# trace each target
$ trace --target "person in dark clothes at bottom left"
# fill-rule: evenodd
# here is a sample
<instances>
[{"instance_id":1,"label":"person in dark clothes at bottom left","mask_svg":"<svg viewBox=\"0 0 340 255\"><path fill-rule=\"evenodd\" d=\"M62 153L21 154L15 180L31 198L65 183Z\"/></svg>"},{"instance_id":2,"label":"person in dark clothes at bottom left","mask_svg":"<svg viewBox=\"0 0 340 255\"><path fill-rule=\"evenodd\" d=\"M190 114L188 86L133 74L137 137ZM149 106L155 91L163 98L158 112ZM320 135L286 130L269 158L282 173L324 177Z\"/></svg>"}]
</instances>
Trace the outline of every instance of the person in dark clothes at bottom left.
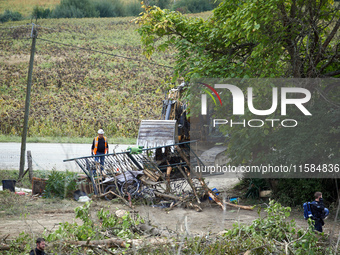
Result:
<instances>
[{"instance_id":1,"label":"person in dark clothes at bottom left","mask_svg":"<svg viewBox=\"0 0 340 255\"><path fill-rule=\"evenodd\" d=\"M36 248L31 250L29 255L48 255L44 252L45 246L45 239L43 238L38 238L36 241Z\"/></svg>"}]
</instances>

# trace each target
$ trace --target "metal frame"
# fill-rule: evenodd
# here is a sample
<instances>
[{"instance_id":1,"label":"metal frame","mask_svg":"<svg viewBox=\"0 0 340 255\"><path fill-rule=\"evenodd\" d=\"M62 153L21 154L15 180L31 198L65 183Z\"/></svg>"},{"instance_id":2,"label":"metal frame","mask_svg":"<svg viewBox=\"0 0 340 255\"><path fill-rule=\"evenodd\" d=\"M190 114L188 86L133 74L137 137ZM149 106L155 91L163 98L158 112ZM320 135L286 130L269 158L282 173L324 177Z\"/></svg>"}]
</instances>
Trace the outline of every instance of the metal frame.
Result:
<instances>
[{"instance_id":1,"label":"metal frame","mask_svg":"<svg viewBox=\"0 0 340 255\"><path fill-rule=\"evenodd\" d=\"M62 160L64 161L62 162L75 161L77 165L78 165L91 181L94 189L94 192L97 196L98 192L96 187L95 180L92 171L96 169L100 171L100 175L97 176L111 176L115 173L123 173L127 171L134 171L138 170L140 171L145 168L152 169L157 172L161 172L169 166L173 167L180 166L184 167L188 165L183 160L183 162L166 165L158 166L155 161L151 159L148 155L152 151L161 148L172 147L170 152L176 154L176 151L173 147L177 145L177 146L181 146L182 150L188 155L195 158L195 161L191 161L203 165L202 161L198 158L196 154L190 148L190 144L197 141L189 141L187 142L177 143L169 145L162 146L142 149L142 153L138 154L131 154L130 151L93 156L88 156L69 159ZM95 157L105 157L104 167L101 167L100 163L95 161Z\"/></svg>"}]
</instances>

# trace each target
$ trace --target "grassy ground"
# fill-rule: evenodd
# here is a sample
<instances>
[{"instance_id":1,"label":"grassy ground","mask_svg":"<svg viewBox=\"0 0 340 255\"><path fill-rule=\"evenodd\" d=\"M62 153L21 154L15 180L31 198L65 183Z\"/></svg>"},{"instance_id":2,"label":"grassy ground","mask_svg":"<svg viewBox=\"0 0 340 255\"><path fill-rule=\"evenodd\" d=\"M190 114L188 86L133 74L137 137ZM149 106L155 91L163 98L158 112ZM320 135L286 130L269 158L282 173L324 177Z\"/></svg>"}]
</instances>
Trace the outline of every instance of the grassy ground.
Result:
<instances>
[{"instance_id":1,"label":"grassy ground","mask_svg":"<svg viewBox=\"0 0 340 255\"><path fill-rule=\"evenodd\" d=\"M87 144L91 144L93 140L93 137L89 138L83 137L28 137L26 142L29 143L74 143ZM119 144L136 144L136 139L134 138L114 137L112 139L110 136L110 143ZM21 139L23 139L19 136L1 135L0 136L0 142L12 142L21 143Z\"/></svg>"}]
</instances>

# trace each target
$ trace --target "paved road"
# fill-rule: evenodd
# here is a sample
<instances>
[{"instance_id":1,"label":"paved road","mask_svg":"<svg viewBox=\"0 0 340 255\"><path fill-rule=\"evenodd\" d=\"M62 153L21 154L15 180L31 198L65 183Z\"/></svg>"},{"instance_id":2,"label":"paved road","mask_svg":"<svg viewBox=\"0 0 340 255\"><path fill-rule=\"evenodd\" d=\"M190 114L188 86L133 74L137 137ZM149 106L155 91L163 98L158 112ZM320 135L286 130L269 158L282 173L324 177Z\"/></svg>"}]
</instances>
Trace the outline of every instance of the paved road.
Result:
<instances>
[{"instance_id":1,"label":"paved road","mask_svg":"<svg viewBox=\"0 0 340 255\"><path fill-rule=\"evenodd\" d=\"M91 144L76 144L54 143L27 143L26 147L26 151L30 150L32 154L33 164L33 170L50 170L54 169L64 171L68 170L71 171L81 171L75 162L63 162L64 159L68 159L86 156L90 156L91 148ZM0 151L2 152L0 155L0 170L18 170L20 165L20 161L21 143L0 143ZM127 147L132 145L121 145L109 144L110 154L114 148L116 152L120 152L126 150ZM27 169L27 158L25 153L25 169Z\"/></svg>"}]
</instances>

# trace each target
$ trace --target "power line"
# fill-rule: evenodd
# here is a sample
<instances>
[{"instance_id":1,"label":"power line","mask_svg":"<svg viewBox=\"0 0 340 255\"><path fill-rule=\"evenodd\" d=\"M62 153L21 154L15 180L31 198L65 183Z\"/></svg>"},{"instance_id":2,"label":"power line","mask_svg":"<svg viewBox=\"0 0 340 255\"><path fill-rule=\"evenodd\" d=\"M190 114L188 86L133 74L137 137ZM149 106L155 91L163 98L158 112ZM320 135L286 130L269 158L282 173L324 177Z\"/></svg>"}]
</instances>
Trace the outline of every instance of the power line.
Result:
<instances>
[{"instance_id":1,"label":"power line","mask_svg":"<svg viewBox=\"0 0 340 255\"><path fill-rule=\"evenodd\" d=\"M89 37L88 35L78 35L80 34L72 30L63 28L63 32L64 31L70 34L72 37L73 39L76 35L77 38L82 40L89 39ZM93 35L90 39L92 40L96 39L100 41L100 42L104 42L110 44L112 44L112 41L104 40L103 41L102 37L97 37L99 36L93 37ZM59 32L58 29L42 26L40 25L36 25L36 27L39 27L41 29L51 30L54 31ZM124 49L125 48L120 45L114 45L115 48L121 47L120 48ZM122 38L120 37L119 37L120 39ZM118 23L117 25L119 25ZM112 40L114 40L113 38Z\"/></svg>"},{"instance_id":2,"label":"power line","mask_svg":"<svg viewBox=\"0 0 340 255\"><path fill-rule=\"evenodd\" d=\"M41 40L46 41L48 42L57 44L69 47L71 47L83 50L95 52L111 56L127 59L135 61L140 62L141 60L136 59L124 56L114 54L105 52L103 51L95 50L87 48L76 46L69 44L62 43L46 39L42 38L38 38ZM154 65L171 69L173 69L173 67L164 65L161 65L156 63L152 63L148 62L149 63L153 65Z\"/></svg>"},{"instance_id":3,"label":"power line","mask_svg":"<svg viewBox=\"0 0 340 255\"><path fill-rule=\"evenodd\" d=\"M77 48L82 50L95 52L100 53L106 55L122 58L131 60L139 62L142 61L137 59L115 54L109 53L102 51L81 47L54 41L48 39L40 38L36 38L45 41L51 42L51 43L63 45L69 47ZM148 61L148 63L157 66L172 69L174 69L174 67L165 65L163 65ZM0 38L0 41L11 40L19 39L23 40L28 39L32 39L28 37L29 38ZM14 28L23 27L27 28L28 25L30 26L33 24L27 23L29 24L19 26L16 26L4 28L0 28L1 29L9 29ZM46 27L39 25L34 25L42 29L58 31L57 29ZM65 31L70 33L73 36L75 36L74 33L73 31L65 30L64 28ZM85 35L83 38L86 39ZM75 35L78 37L79 37L79 35Z\"/></svg>"}]
</instances>

